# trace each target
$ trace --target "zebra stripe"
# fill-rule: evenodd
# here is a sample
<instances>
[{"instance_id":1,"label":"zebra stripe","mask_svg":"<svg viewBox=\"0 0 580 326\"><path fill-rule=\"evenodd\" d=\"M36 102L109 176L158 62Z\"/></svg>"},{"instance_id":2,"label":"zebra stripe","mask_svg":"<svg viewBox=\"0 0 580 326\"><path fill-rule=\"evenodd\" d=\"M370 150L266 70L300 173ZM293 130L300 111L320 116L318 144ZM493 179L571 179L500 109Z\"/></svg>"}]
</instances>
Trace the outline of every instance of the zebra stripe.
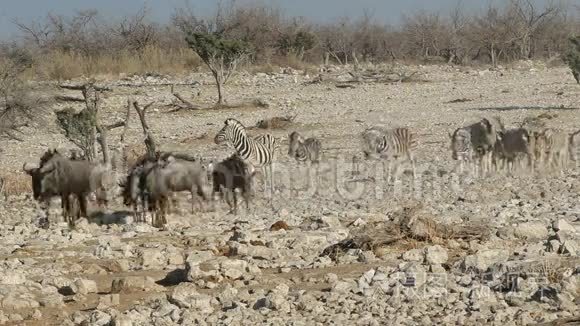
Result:
<instances>
[{"instance_id":1,"label":"zebra stripe","mask_svg":"<svg viewBox=\"0 0 580 326\"><path fill-rule=\"evenodd\" d=\"M321 144L319 140L315 138L309 138L305 140L303 138L298 132L292 132L289 137L289 148L288 155L294 158L299 162L311 161L312 162L318 162L321 146Z\"/></svg>"},{"instance_id":2,"label":"zebra stripe","mask_svg":"<svg viewBox=\"0 0 580 326\"><path fill-rule=\"evenodd\" d=\"M385 129L378 127L368 128L363 134L363 137L366 156L371 156L375 154L388 157L398 157L404 155L408 157L412 157L412 151L417 148L418 143L413 133L406 128Z\"/></svg>"},{"instance_id":3,"label":"zebra stripe","mask_svg":"<svg viewBox=\"0 0 580 326\"><path fill-rule=\"evenodd\" d=\"M240 157L251 164L259 167L270 164L272 163L274 154L276 140L273 136L268 134L259 136L254 139L251 138L247 135L245 127L237 120L230 118L225 121L225 125L215 137L215 143L220 144L226 142L231 143Z\"/></svg>"},{"instance_id":4,"label":"zebra stripe","mask_svg":"<svg viewBox=\"0 0 580 326\"><path fill-rule=\"evenodd\" d=\"M402 156L411 163L413 177L416 177L415 163L413 151L418 145L415 135L406 128L385 129L378 127L373 127L364 131L362 135L363 141L363 151L366 158L380 156L378 157L392 158L397 160ZM398 174L395 172L395 180Z\"/></svg>"},{"instance_id":5,"label":"zebra stripe","mask_svg":"<svg viewBox=\"0 0 580 326\"><path fill-rule=\"evenodd\" d=\"M471 140L471 132L464 128L457 128L451 136L451 143L452 159L457 160L463 162L469 162L472 160L474 152L474 147Z\"/></svg>"},{"instance_id":6,"label":"zebra stripe","mask_svg":"<svg viewBox=\"0 0 580 326\"><path fill-rule=\"evenodd\" d=\"M540 133L535 135L535 150L536 156L542 165L543 164L554 165L563 169L567 167L569 155L569 146L570 136L563 131L550 128L547 128Z\"/></svg>"},{"instance_id":7,"label":"zebra stripe","mask_svg":"<svg viewBox=\"0 0 580 326\"><path fill-rule=\"evenodd\" d=\"M239 121L232 118L227 118L224 123L224 127L216 134L214 140L216 144L227 142L233 145L239 157L251 166L251 172L253 175L255 167L261 167L266 179L269 174L270 184L270 190L273 194L274 187L272 163L276 146L276 139L271 135L267 134L259 136L253 139L248 136L245 128Z\"/></svg>"}]
</instances>

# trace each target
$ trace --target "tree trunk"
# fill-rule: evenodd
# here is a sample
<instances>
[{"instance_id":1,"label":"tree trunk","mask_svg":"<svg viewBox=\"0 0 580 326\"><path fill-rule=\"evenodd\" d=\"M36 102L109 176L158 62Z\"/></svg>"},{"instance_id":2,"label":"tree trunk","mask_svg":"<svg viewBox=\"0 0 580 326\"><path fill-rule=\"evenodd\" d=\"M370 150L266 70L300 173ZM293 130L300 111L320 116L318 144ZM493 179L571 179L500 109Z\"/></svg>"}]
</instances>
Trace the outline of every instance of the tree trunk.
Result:
<instances>
[{"instance_id":1,"label":"tree trunk","mask_svg":"<svg viewBox=\"0 0 580 326\"><path fill-rule=\"evenodd\" d=\"M218 92L218 100L217 104L219 105L223 105L224 104L223 91L223 83L219 80L216 79L217 86Z\"/></svg>"}]
</instances>

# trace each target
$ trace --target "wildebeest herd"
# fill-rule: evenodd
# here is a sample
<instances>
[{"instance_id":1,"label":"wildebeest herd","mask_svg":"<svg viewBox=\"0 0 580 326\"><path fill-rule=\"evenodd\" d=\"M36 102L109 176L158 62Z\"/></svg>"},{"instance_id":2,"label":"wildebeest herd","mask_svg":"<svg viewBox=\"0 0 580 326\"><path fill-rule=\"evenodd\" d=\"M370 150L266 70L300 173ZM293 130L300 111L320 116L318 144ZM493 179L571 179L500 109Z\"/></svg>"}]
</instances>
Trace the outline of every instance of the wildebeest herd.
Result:
<instances>
[{"instance_id":1,"label":"wildebeest herd","mask_svg":"<svg viewBox=\"0 0 580 326\"><path fill-rule=\"evenodd\" d=\"M225 120L224 125L214 138L215 144L229 144L236 152L221 162L204 164L202 159L179 153L158 152L153 155L144 155L128 170L124 180L119 183L124 204L133 208L135 222L146 222L146 212L152 211L151 223L158 228L167 223L166 217L170 206L177 204L173 194L187 190L192 196L191 209L193 213L196 199L203 211L207 201L214 205L216 196L223 198L230 208L230 212L237 213L237 191L241 192L247 210L254 192L253 183L257 168L262 168L265 183L267 174L274 189L272 167L279 140L268 133L251 138L242 123L232 118ZM458 162L459 172L463 174L466 163L471 173L506 170L512 174L516 162L522 162L532 171L537 168L557 168L564 171L570 158L577 160L580 149L580 131L570 134L551 128L532 130L526 127L506 129L498 118L484 118L477 122L457 129L450 136L451 157ZM71 227L79 217L87 217L87 199L90 194L94 194L99 204L106 206L116 182L109 165L73 158L68 158L55 150L49 150L41 157L39 165L25 164L23 170L31 176L34 199L47 205L53 197L61 197L63 216ZM415 173L414 152L419 144L416 135L407 128L388 129L380 127L371 127L360 134L362 152L366 158L380 158L396 160L402 158L411 163L414 177ZM292 132L288 138L288 155L299 162L317 163L320 159L322 147L320 140L313 138L304 139L298 132Z\"/></svg>"}]
</instances>

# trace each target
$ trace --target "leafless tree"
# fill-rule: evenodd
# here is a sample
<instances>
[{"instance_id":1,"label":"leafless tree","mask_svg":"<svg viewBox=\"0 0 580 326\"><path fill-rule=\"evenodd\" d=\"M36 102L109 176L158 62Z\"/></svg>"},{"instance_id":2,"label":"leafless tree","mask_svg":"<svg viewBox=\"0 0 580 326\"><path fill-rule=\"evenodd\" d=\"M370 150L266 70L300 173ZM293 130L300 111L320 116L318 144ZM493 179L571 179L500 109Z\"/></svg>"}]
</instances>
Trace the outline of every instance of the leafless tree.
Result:
<instances>
[{"instance_id":1,"label":"leafless tree","mask_svg":"<svg viewBox=\"0 0 580 326\"><path fill-rule=\"evenodd\" d=\"M119 36L121 41L132 51L139 53L141 53L145 48L158 42L158 32L157 27L155 24L148 21L149 10L145 5L133 15L125 17L116 27L115 31Z\"/></svg>"},{"instance_id":2,"label":"leafless tree","mask_svg":"<svg viewBox=\"0 0 580 326\"><path fill-rule=\"evenodd\" d=\"M9 60L5 60L0 59L0 137L7 137L11 139L22 140L19 136L20 130L24 126L28 125L31 121L40 116L35 114L41 111L41 99L37 97L32 96L30 92L19 76L22 71L22 67Z\"/></svg>"}]
</instances>

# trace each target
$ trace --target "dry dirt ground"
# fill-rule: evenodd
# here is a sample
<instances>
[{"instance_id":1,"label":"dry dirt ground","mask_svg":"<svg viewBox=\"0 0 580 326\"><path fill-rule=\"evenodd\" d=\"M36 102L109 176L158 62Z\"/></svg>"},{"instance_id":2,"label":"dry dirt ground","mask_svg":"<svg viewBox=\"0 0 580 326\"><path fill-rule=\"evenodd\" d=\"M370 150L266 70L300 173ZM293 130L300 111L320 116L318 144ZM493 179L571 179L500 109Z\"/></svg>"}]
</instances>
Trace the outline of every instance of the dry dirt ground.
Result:
<instances>
[{"instance_id":1,"label":"dry dirt ground","mask_svg":"<svg viewBox=\"0 0 580 326\"><path fill-rule=\"evenodd\" d=\"M580 88L565 67L548 68L538 63L520 63L511 68L489 69L440 66L406 67L420 72L420 82L356 84L354 88L336 88L334 83L307 84L313 77L300 74L238 74L226 88L230 104L257 98L269 104L266 108L247 105L228 109L171 111L172 96L166 83L201 82L194 86L176 86L176 90L204 108L211 105L216 92L208 74L193 74L186 78L156 77L99 81L113 90L104 94L100 115L108 124L123 119L127 97L143 103L156 102L146 116L161 150L183 151L210 160L220 160L231 154L231 149L215 146L213 139L227 117L236 118L249 128L261 120L277 116L297 116L285 129L249 129L250 135L271 132L282 141L276 157L276 191L271 201L259 190L247 213L243 208L237 216L227 214L226 203L218 203L214 211L189 213L188 197L182 196L180 212L169 215L169 224L162 230L131 222L131 216L119 201L100 214L94 207L92 219L80 221L72 231L61 221L58 202L52 205L49 229L38 227L40 212L29 193L3 196L0 200L0 323L11 325L192 325L196 324L381 325L487 324L518 325L570 320L580 316L580 165L572 161L566 172L518 173L512 177L499 172L482 177L453 174L448 132L484 117L499 116L507 127L515 127L527 117L543 116L546 124L570 132L580 129ZM352 158L360 157L359 132L374 125L410 127L418 136L416 181L406 172L395 182L386 179L387 169L383 163ZM23 130L24 141L1 141L1 172L13 190L30 181L20 168L25 161L37 162L40 155L49 148L69 149L74 147L60 134L51 111L42 122ZM309 170L288 158L286 136L293 130L321 139L324 159ZM140 152L143 136L134 111L127 143ZM33 86L43 94L67 94L50 83ZM119 144L120 127L108 135L112 150ZM276 221L285 221L289 230L271 230ZM66 105L54 105L49 111L61 109Z\"/></svg>"}]
</instances>

